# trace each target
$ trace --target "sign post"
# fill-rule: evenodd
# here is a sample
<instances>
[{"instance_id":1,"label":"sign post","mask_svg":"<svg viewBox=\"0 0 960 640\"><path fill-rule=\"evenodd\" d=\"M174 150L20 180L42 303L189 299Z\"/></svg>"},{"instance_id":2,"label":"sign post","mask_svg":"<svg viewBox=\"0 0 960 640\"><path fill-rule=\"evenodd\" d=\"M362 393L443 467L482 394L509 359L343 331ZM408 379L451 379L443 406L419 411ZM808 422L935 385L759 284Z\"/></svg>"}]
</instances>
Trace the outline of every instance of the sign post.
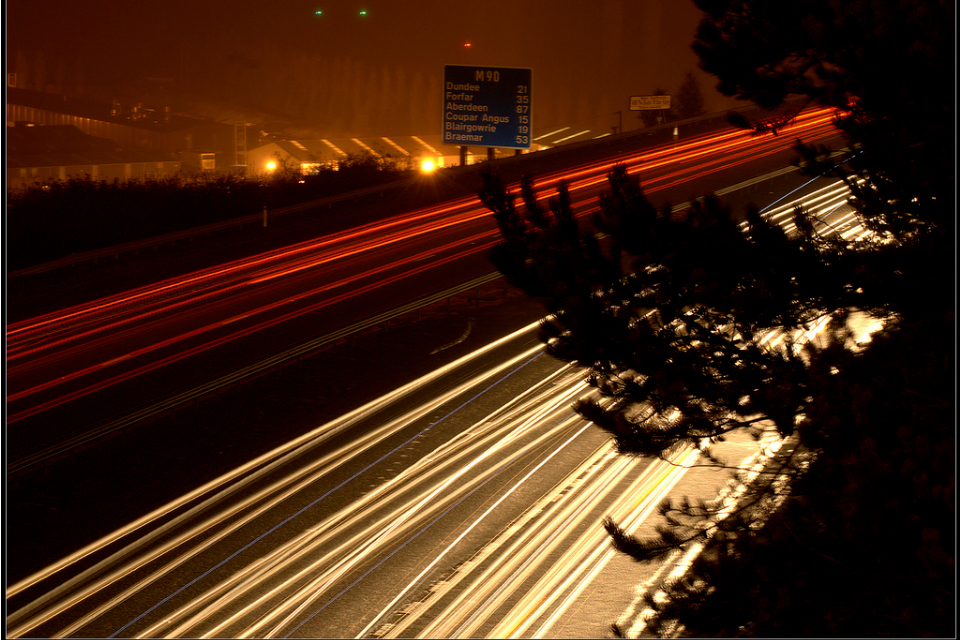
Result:
<instances>
[{"instance_id":1,"label":"sign post","mask_svg":"<svg viewBox=\"0 0 960 640\"><path fill-rule=\"evenodd\" d=\"M630 101L630 111L660 110L661 114L657 118L658 125L664 121L663 112L670 109L671 105L671 96L667 95L652 95L648 96L631 96Z\"/></svg>"},{"instance_id":2,"label":"sign post","mask_svg":"<svg viewBox=\"0 0 960 640\"><path fill-rule=\"evenodd\" d=\"M486 146L491 150L497 148L530 149L532 137L532 120L531 69L445 65L444 76L442 139L443 143L461 146Z\"/></svg>"}]
</instances>

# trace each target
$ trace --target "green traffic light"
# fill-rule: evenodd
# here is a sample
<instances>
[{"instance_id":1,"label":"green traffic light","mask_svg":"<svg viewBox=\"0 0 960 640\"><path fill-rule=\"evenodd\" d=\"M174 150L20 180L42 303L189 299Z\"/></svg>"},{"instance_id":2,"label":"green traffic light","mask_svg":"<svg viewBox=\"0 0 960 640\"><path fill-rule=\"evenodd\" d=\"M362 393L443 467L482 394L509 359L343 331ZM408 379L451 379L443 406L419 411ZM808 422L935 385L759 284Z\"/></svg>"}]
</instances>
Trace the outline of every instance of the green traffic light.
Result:
<instances>
[{"instance_id":1,"label":"green traffic light","mask_svg":"<svg viewBox=\"0 0 960 640\"><path fill-rule=\"evenodd\" d=\"M361 9L357 12L360 17L364 17L368 16L368 9ZM322 9L318 9L314 11L314 15L319 17L323 15L324 11Z\"/></svg>"}]
</instances>

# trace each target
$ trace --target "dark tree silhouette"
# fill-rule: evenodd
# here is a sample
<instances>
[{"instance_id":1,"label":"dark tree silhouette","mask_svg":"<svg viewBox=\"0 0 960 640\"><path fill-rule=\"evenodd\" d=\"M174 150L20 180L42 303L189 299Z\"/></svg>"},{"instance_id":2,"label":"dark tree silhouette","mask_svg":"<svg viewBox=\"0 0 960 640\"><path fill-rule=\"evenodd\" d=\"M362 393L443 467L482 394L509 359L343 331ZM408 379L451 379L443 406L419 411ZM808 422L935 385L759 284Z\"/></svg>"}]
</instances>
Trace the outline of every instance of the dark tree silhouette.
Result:
<instances>
[{"instance_id":1,"label":"dark tree silhouette","mask_svg":"<svg viewBox=\"0 0 960 640\"><path fill-rule=\"evenodd\" d=\"M542 337L553 356L587 367L600 398L577 404L578 412L610 433L624 454L657 455L771 423L790 444L727 517L719 518L716 504L665 503L661 508L671 524L650 540L629 536L612 521L606 524L616 547L639 560L655 559L695 541L706 546L690 570L654 608L651 628L665 634L679 622L687 635L949 636L953 630L955 483L954 434L954 211L952 5L944 2L697 1L706 14L694 45L706 70L720 77L720 89L768 108L813 103L838 107L837 123L851 149L845 163L829 160L826 150L797 145L806 172L841 177L850 186L852 204L869 236L850 242L829 234L803 211L795 212L796 233L790 237L749 208L743 226L716 197L697 199L688 211L656 210L644 196L639 180L617 167L589 229L579 229L563 185L548 211L537 203L532 179L521 184L521 207L495 175L488 175L479 195L497 217L504 239L490 257L508 279L543 302L551 315L542 324ZM849 321L856 313L879 320L885 327L869 343L856 345ZM830 329L815 344L790 341L799 330L828 317ZM898 56L916 73L894 71L896 88L874 66L891 71ZM773 331L788 335L786 347L771 350L763 339ZM761 134L779 125L740 122Z\"/></svg>"}]
</instances>

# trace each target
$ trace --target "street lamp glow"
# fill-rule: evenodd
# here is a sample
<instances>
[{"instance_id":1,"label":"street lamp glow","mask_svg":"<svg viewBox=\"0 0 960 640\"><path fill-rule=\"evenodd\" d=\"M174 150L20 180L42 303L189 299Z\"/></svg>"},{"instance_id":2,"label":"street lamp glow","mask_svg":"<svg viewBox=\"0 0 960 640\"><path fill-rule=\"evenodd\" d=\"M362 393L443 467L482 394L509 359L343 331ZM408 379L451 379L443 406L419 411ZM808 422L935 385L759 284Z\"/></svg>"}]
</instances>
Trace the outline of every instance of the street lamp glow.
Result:
<instances>
[{"instance_id":1,"label":"street lamp glow","mask_svg":"<svg viewBox=\"0 0 960 640\"><path fill-rule=\"evenodd\" d=\"M431 158L425 158L421 163L421 171L426 174L432 173L436 168L436 163Z\"/></svg>"},{"instance_id":2,"label":"street lamp glow","mask_svg":"<svg viewBox=\"0 0 960 640\"><path fill-rule=\"evenodd\" d=\"M277 164L276 162L271 160L266 163L265 167L268 172L272 172L277 168Z\"/></svg>"}]
</instances>

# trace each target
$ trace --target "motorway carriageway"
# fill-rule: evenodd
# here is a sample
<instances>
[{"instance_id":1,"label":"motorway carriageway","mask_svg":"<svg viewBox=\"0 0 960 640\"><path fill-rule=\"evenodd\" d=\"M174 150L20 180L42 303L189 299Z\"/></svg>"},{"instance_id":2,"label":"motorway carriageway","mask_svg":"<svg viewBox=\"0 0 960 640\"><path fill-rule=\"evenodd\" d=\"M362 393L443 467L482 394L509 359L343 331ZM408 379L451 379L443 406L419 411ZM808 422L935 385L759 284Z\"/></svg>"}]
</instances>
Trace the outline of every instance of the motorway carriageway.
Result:
<instances>
[{"instance_id":1,"label":"motorway carriageway","mask_svg":"<svg viewBox=\"0 0 960 640\"><path fill-rule=\"evenodd\" d=\"M600 522L608 514L630 531L642 525L699 456L695 449L678 451L666 462L617 456L607 436L580 419L570 408L574 400L590 393L581 370L545 357L534 324L473 352L455 362L293 440L208 483L8 588L8 635L59 637L334 637L374 635L394 637L549 636L614 556ZM833 184L803 198L827 228L857 234L855 219L843 205L846 193ZM766 213L783 220L798 202L786 201ZM809 328L803 339L811 339L826 327L826 319ZM785 336L770 334L770 349L785 344Z\"/></svg>"},{"instance_id":2,"label":"motorway carriageway","mask_svg":"<svg viewBox=\"0 0 960 640\"><path fill-rule=\"evenodd\" d=\"M8 426L13 456L63 437L63 429L74 433L86 425L68 423L85 419L90 425L171 393L187 384L196 384L280 349L274 335L288 342L302 341L362 316L374 314L490 271L485 255L500 238L491 214L472 196L181 276L9 325L7 331ZM584 217L596 209L596 195L603 190L609 170L618 162L642 176L645 193L655 194L720 176L785 151L796 137L813 142L836 137L831 110L806 112L778 137L733 130L696 137L536 179L541 198L552 198L560 181L567 180L577 214ZM20 422L31 422L30 443L18 437ZM59 409L42 422L27 420ZM43 432L52 424L60 425L61 432Z\"/></svg>"}]
</instances>

